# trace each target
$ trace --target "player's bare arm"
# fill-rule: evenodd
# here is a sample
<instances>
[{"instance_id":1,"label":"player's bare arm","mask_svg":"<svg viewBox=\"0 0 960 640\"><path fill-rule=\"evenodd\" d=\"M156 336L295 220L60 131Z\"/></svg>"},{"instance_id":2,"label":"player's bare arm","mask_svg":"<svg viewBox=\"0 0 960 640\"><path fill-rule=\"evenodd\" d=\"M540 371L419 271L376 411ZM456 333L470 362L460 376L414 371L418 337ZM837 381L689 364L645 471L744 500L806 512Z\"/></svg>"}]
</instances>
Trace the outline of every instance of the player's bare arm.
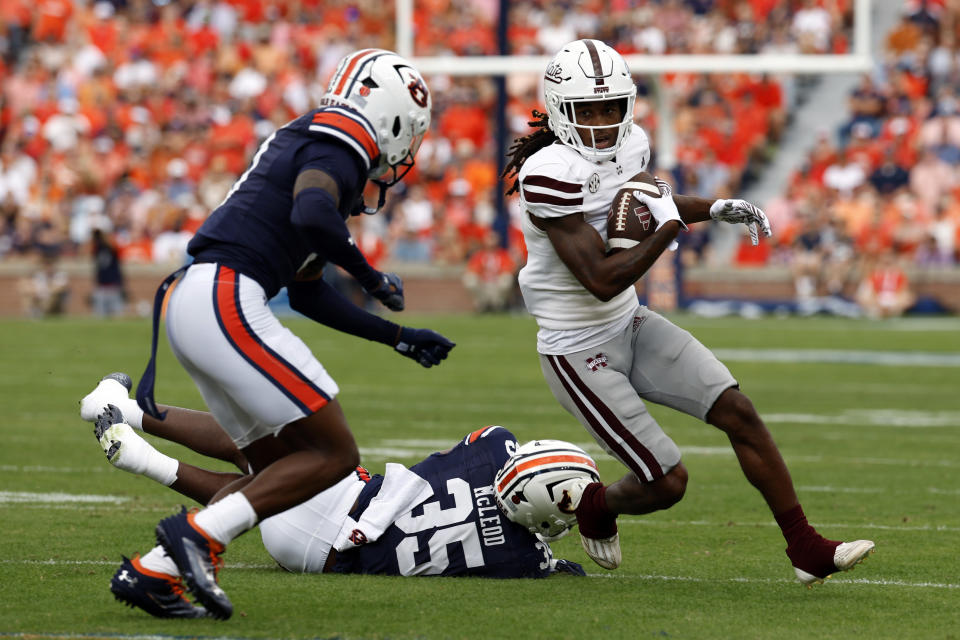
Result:
<instances>
[{"instance_id":1,"label":"player's bare arm","mask_svg":"<svg viewBox=\"0 0 960 640\"><path fill-rule=\"evenodd\" d=\"M674 194L673 198L681 217L686 224L690 224L707 221L711 220L710 209L715 200L706 199L698 197Z\"/></svg>"},{"instance_id":2,"label":"player's bare arm","mask_svg":"<svg viewBox=\"0 0 960 640\"><path fill-rule=\"evenodd\" d=\"M771 226L765 214L759 207L741 199L723 199L711 200L692 196L674 195L674 201L683 220L687 224L711 220L736 224L743 224L747 226L753 245L758 244L759 234L769 238L772 234Z\"/></svg>"},{"instance_id":3,"label":"player's bare arm","mask_svg":"<svg viewBox=\"0 0 960 640\"><path fill-rule=\"evenodd\" d=\"M558 218L544 219L531 216L531 220L537 227L546 232L558 255L567 267L588 291L602 301L607 301L634 284L651 266L676 237L680 228L679 223L672 221L665 224L655 233L633 248L608 256L603 239L595 229L585 222L582 215L575 214Z\"/></svg>"}]
</instances>

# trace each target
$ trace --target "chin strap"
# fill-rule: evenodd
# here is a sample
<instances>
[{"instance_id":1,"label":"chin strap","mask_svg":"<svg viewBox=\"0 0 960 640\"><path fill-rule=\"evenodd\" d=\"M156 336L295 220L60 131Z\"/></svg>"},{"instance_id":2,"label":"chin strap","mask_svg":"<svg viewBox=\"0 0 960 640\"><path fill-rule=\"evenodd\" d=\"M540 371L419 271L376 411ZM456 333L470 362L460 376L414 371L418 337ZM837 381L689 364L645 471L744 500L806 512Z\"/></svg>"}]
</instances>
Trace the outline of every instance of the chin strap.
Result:
<instances>
[{"instance_id":1,"label":"chin strap","mask_svg":"<svg viewBox=\"0 0 960 640\"><path fill-rule=\"evenodd\" d=\"M361 201L361 211L363 214L372 215L378 212L384 205L387 191L387 187L385 183L378 181L373 182L379 186L379 193L377 206L374 208L367 206Z\"/></svg>"}]
</instances>

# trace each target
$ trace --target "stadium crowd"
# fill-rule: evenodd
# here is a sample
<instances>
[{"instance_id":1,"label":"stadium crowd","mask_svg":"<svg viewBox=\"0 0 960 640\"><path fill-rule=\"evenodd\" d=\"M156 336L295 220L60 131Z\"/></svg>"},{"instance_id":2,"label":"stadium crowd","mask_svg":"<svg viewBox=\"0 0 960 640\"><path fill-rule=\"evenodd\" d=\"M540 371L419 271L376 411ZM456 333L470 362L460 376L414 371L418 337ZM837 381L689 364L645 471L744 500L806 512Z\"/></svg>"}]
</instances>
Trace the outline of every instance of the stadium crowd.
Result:
<instances>
[{"instance_id":1,"label":"stadium crowd","mask_svg":"<svg viewBox=\"0 0 960 640\"><path fill-rule=\"evenodd\" d=\"M278 126L315 105L337 60L347 51L363 47L395 48L392 4L365 0L212 0L184 3L143 0L3 0L0 4L0 77L4 78L0 118L0 257L35 254L90 255L94 230L109 238L121 262L179 263L190 236L242 172L255 147ZM950 154L958 152L960 114L949 110L956 85L956 8L945 0L921 2L906 9L902 23L889 39L891 57L851 98L851 121L836 137L826 132L785 195L768 204L779 242L739 253L739 263L790 263L812 228L824 237L813 246L819 253L848 238L852 247L868 223L879 225L896 250L930 263L954 262L958 210ZM853 0L661 0L638 7L628 1L510 2L508 41L511 54L545 54L578 37L599 37L624 53L836 53L848 50ZM489 78L430 76L435 118L407 186L393 191L384 214L354 220L356 238L373 263L385 260L467 265L471 256L489 244L498 186L494 140L495 85ZM793 77L673 74L662 78L674 103L677 162L672 175L680 191L712 197L733 195L749 183L775 146L799 93ZM497 53L495 0L414 2L415 55L477 55ZM509 138L527 132L531 109L540 107L539 78L510 77ZM652 134L658 125L651 79L641 77L635 119ZM519 231L512 224L507 237L510 256L496 263L514 269L525 262ZM687 258L702 260L708 230L686 237ZM861 180L848 161L863 164Z\"/></svg>"},{"instance_id":2,"label":"stadium crowd","mask_svg":"<svg viewBox=\"0 0 960 640\"><path fill-rule=\"evenodd\" d=\"M838 295L859 301L870 314L879 315L901 312L912 302L907 273L919 269L950 268L960 261L960 123L960 53L957 48L960 26L960 4L946 0L914 0L905 3L897 24L885 40L886 57L849 93L847 118L837 131L811 132L811 148L803 166L793 176L781 195L763 205L776 232L772 242L755 248L742 244L736 260L742 264L780 264L792 267L799 301L819 295ZM876 299L890 299L890 305L880 305Z\"/></svg>"}]
</instances>

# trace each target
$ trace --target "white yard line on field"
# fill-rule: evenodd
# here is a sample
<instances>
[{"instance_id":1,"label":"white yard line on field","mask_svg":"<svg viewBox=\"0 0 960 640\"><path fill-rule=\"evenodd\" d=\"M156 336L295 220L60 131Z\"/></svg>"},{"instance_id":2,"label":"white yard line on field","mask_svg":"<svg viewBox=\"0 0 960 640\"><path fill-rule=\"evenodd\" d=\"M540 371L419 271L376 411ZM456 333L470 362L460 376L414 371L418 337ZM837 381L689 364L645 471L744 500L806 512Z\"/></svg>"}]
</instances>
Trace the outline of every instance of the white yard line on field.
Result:
<instances>
[{"instance_id":1,"label":"white yard line on field","mask_svg":"<svg viewBox=\"0 0 960 640\"><path fill-rule=\"evenodd\" d=\"M873 487L845 487L823 486L797 486L795 490L802 492L840 493L866 493L870 494L877 493L887 493L888 489Z\"/></svg>"},{"instance_id":2,"label":"white yard line on field","mask_svg":"<svg viewBox=\"0 0 960 640\"><path fill-rule=\"evenodd\" d=\"M0 472L23 472L34 473L38 472L49 473L102 473L108 468L101 465L93 467L67 467L44 465L0 465Z\"/></svg>"},{"instance_id":3,"label":"white yard line on field","mask_svg":"<svg viewBox=\"0 0 960 640\"><path fill-rule=\"evenodd\" d=\"M70 509L74 510L103 509L122 504L123 511L167 511L168 507L137 506L126 504L130 499L124 496L80 494L20 492L1 491L0 496L0 503L18 503L23 508L48 509ZM696 526L717 527L738 526L742 527L775 526L775 521L752 522L686 521L661 520L635 516L621 516L619 521L623 524L668 527ZM819 528L845 528L900 531L906 532L912 531L959 532L960 527L940 525L896 525L876 524L812 523ZM878 488L839 488L828 486L816 486L806 487L800 486L799 491L809 491L863 493L876 493L886 490ZM927 493L955 495L959 491L929 487Z\"/></svg>"},{"instance_id":4,"label":"white yard line on field","mask_svg":"<svg viewBox=\"0 0 960 640\"><path fill-rule=\"evenodd\" d=\"M742 577L720 578L701 578L690 576L673 576L649 574L635 575L624 573L587 573L588 577L595 578L636 579L670 582L719 583L770 584L799 584L795 579L783 578L748 578ZM927 582L913 582L894 580L857 579L838 578L834 577L828 580L827 584L838 584L905 587L914 588L960 589L960 584ZM824 586L818 586L814 588L824 588Z\"/></svg>"},{"instance_id":5,"label":"white yard line on field","mask_svg":"<svg viewBox=\"0 0 960 640\"><path fill-rule=\"evenodd\" d=\"M0 564L13 564L26 565L49 566L116 566L119 561L97 560L64 560L58 559L36 560L22 560L0 559ZM267 563L229 563L230 568L245 569L275 569L282 570L277 564Z\"/></svg>"},{"instance_id":6,"label":"white yard line on field","mask_svg":"<svg viewBox=\"0 0 960 640\"><path fill-rule=\"evenodd\" d=\"M198 636L168 635L157 634L143 635L135 635L115 633L89 634L50 633L40 632L11 633L0 632L0 638L22 638L30 640L46 639L51 640L184 640L190 638L197 638ZM200 636L208 640L248 640L241 637L219 636Z\"/></svg>"},{"instance_id":7,"label":"white yard line on field","mask_svg":"<svg viewBox=\"0 0 960 640\"><path fill-rule=\"evenodd\" d=\"M895 351L810 349L753 349L719 348L712 350L718 358L725 361L791 363L861 364L885 366L946 367L960 367L960 353L938 353Z\"/></svg>"},{"instance_id":8,"label":"white yard line on field","mask_svg":"<svg viewBox=\"0 0 960 640\"><path fill-rule=\"evenodd\" d=\"M960 427L960 411L923 411L892 409L848 409L839 413L833 414L787 413L772 413L762 415L766 423L787 423L872 426L903 428L934 427Z\"/></svg>"},{"instance_id":9,"label":"white yard line on field","mask_svg":"<svg viewBox=\"0 0 960 640\"><path fill-rule=\"evenodd\" d=\"M49 503L53 504L74 503L103 503L118 504L129 501L129 497L107 495L73 494L59 492L45 493L30 492L0 491L0 504L9 503Z\"/></svg>"},{"instance_id":10,"label":"white yard line on field","mask_svg":"<svg viewBox=\"0 0 960 640\"><path fill-rule=\"evenodd\" d=\"M674 576L647 574L636 575L627 573L614 574L608 573L589 573L589 577L651 580L685 582L710 583L782 584L796 584L795 580L787 578L754 578L740 577L718 578L702 578L691 576ZM896 580L835 578L829 580L829 584L849 584L875 586L890 586L919 588L960 589L960 584L927 582L912 582ZM0 559L0 565L11 564L38 566L117 566L117 561L91 560L14 560ZM281 571L277 565L254 563L230 563L230 569L254 570L275 569Z\"/></svg>"},{"instance_id":11,"label":"white yard line on field","mask_svg":"<svg viewBox=\"0 0 960 640\"><path fill-rule=\"evenodd\" d=\"M621 515L617 521L621 524L667 527L698 526L709 527L773 527L778 525L774 520L759 522L743 522L683 521L662 521ZM818 529L850 529L883 530L906 532L960 532L960 527L943 525L886 525L882 524L810 523Z\"/></svg>"}]
</instances>

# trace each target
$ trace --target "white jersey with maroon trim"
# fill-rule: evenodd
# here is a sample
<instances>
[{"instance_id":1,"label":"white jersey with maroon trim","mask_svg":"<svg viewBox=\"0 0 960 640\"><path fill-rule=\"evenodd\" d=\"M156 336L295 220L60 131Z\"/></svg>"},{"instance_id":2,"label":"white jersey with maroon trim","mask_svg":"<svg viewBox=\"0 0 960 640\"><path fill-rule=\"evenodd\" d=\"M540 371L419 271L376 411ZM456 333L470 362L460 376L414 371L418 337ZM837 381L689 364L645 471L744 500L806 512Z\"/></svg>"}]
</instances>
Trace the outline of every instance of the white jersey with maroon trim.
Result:
<instances>
[{"instance_id":1,"label":"white jersey with maroon trim","mask_svg":"<svg viewBox=\"0 0 960 640\"><path fill-rule=\"evenodd\" d=\"M633 287L628 288L607 302L602 302L586 289L560 259L546 233L531 223L530 216L551 219L579 213L606 240L606 217L615 194L628 179L648 167L650 155L648 138L640 126L634 125L630 136L620 153L613 159L597 163L586 159L571 147L558 143L542 148L525 161L519 174L521 203L524 212L522 226L528 253L527 265L519 272L519 283L526 307L539 323L538 351L549 355L583 349L606 341L620 330L622 324L638 303Z\"/></svg>"}]
</instances>

